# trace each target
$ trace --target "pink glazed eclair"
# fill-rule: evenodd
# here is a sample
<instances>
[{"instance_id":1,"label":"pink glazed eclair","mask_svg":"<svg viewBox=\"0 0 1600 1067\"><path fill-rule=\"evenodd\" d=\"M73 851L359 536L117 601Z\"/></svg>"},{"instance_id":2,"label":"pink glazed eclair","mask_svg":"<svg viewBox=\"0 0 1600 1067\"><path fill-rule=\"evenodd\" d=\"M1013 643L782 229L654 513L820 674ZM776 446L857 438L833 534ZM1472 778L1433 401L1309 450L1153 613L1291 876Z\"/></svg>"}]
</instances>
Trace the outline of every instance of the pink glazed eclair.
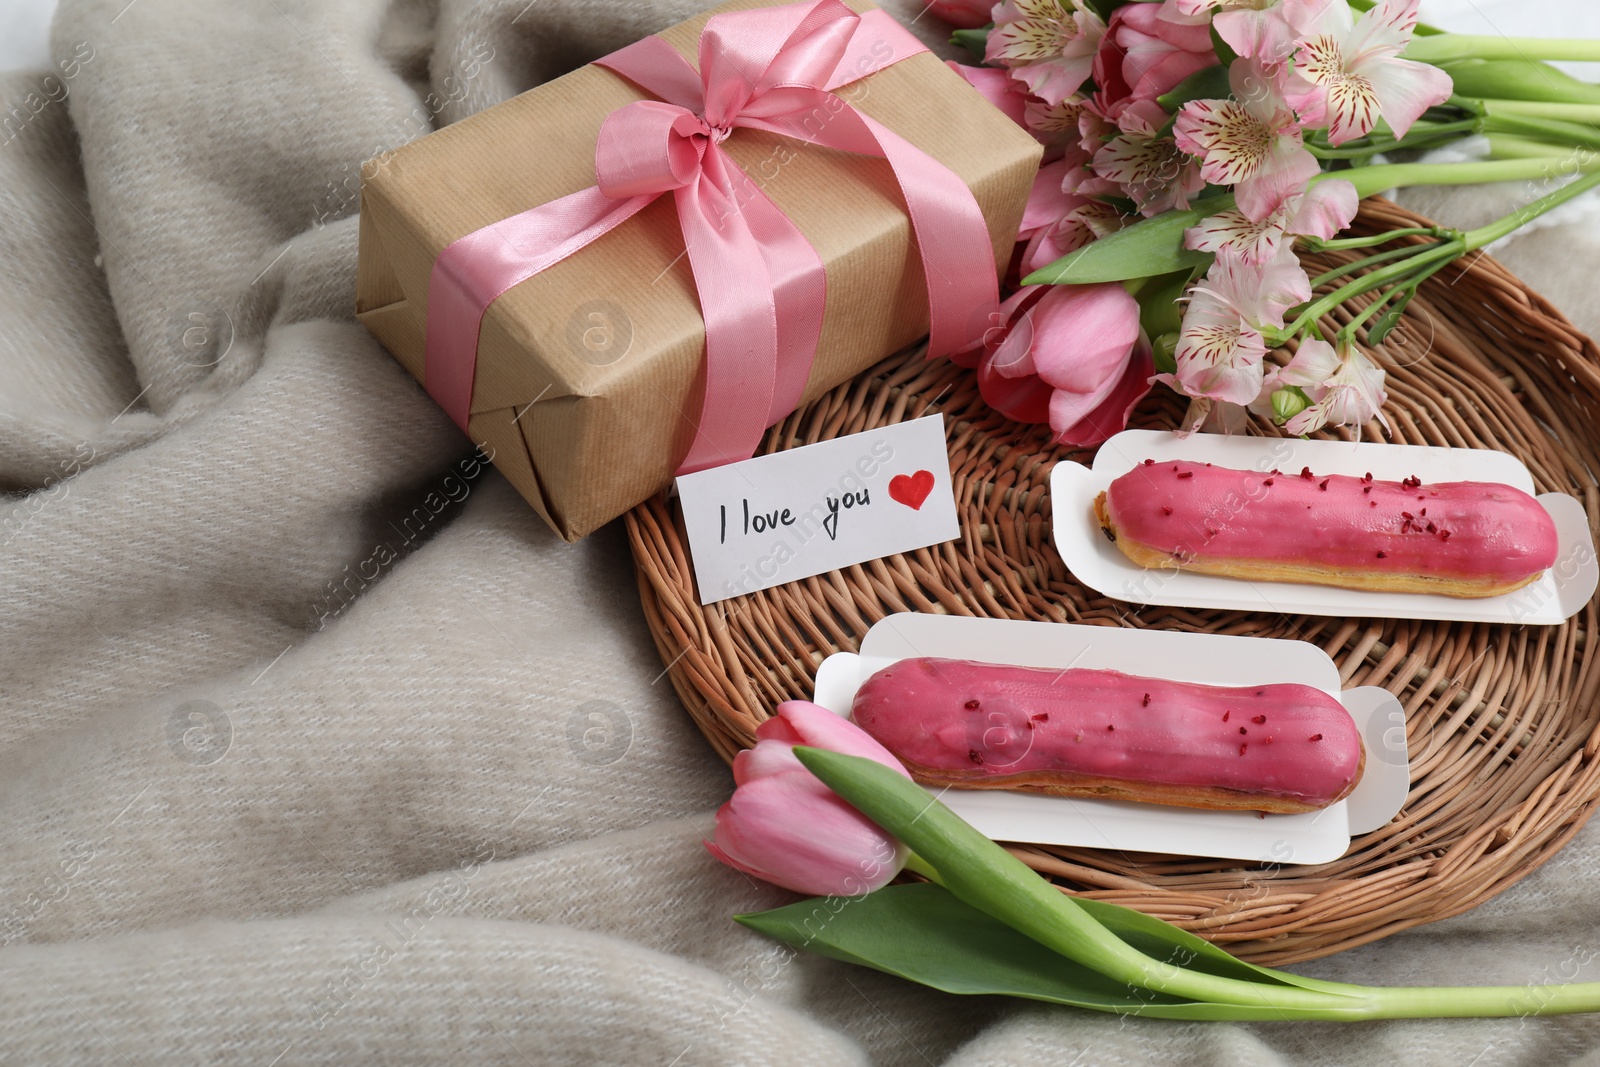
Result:
<instances>
[{"instance_id":1,"label":"pink glazed eclair","mask_svg":"<svg viewBox=\"0 0 1600 1067\"><path fill-rule=\"evenodd\" d=\"M1321 809L1349 795L1363 774L1365 754L1355 723L1337 699L1311 686L1282 683L1248 687L1223 687L1139 677L1111 670L1030 668L950 659L912 658L875 672L857 691L851 712L855 722L897 756L919 783L971 789L1006 789L1207 808L1296 813Z\"/></svg>"},{"instance_id":2,"label":"pink glazed eclair","mask_svg":"<svg viewBox=\"0 0 1600 1067\"><path fill-rule=\"evenodd\" d=\"M1483 597L1510 592L1535 580L1557 560L1558 536L1552 519L1534 497L1499 483L1455 482L1426 485L1414 477L1397 482L1342 475L1246 471L1193 462L1148 460L1115 480L1094 502L1101 527L1129 559L1144 568L1169 567L1244 579L1322 584L1367 590Z\"/></svg>"}]
</instances>

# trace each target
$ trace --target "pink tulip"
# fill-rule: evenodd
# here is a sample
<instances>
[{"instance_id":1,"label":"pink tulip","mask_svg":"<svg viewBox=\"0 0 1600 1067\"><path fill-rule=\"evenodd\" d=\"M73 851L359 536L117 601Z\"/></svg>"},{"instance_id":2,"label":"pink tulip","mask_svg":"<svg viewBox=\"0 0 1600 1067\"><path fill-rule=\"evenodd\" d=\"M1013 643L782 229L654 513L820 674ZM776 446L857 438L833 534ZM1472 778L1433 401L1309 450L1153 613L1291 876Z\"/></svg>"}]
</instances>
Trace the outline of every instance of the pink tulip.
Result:
<instances>
[{"instance_id":1,"label":"pink tulip","mask_svg":"<svg viewBox=\"0 0 1600 1067\"><path fill-rule=\"evenodd\" d=\"M978 362L980 392L991 407L1015 421L1050 424L1059 442L1087 447L1098 444L1125 428L1133 406L1148 392L1154 368L1150 348L1140 331L1138 304L1120 284L1108 283L1096 285L1025 287L1002 304L1003 324L988 337Z\"/></svg>"},{"instance_id":2,"label":"pink tulip","mask_svg":"<svg viewBox=\"0 0 1600 1067\"><path fill-rule=\"evenodd\" d=\"M1011 77L1008 71L999 68L972 66L946 60L947 65L978 91L986 100L1004 113L1019 126L1026 126L1025 110L1029 97L1025 86Z\"/></svg>"},{"instance_id":3,"label":"pink tulip","mask_svg":"<svg viewBox=\"0 0 1600 1067\"><path fill-rule=\"evenodd\" d=\"M1107 93L1107 102L1114 104L1126 96L1147 101L1167 93L1192 74L1218 64L1206 21L1183 18L1166 4L1131 3L1115 9L1096 53L1093 72L1097 84Z\"/></svg>"},{"instance_id":4,"label":"pink tulip","mask_svg":"<svg viewBox=\"0 0 1600 1067\"><path fill-rule=\"evenodd\" d=\"M870 892L888 883L903 868L908 850L822 784L792 753L797 744L869 758L906 775L905 769L884 747L854 724L808 701L789 701L779 705L776 715L757 728L757 746L736 755L733 768L736 787L733 797L716 813L715 840L705 842L707 849L723 863L769 882L809 895L852 896Z\"/></svg>"},{"instance_id":5,"label":"pink tulip","mask_svg":"<svg viewBox=\"0 0 1600 1067\"><path fill-rule=\"evenodd\" d=\"M970 29L982 27L992 21L991 11L994 5L992 0L930 0L926 9L944 21L957 28Z\"/></svg>"}]
</instances>

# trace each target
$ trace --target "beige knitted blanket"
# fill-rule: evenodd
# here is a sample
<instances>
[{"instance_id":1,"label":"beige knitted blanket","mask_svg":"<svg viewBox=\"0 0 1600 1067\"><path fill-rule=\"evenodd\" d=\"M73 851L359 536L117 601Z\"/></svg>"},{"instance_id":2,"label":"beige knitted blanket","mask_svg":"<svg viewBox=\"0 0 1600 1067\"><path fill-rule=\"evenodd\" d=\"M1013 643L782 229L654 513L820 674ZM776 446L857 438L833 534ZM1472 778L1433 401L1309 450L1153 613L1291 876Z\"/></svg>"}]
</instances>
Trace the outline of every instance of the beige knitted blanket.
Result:
<instances>
[{"instance_id":1,"label":"beige knitted blanket","mask_svg":"<svg viewBox=\"0 0 1600 1067\"><path fill-rule=\"evenodd\" d=\"M0 80L0 436L0 701L0 1061L10 1064L586 1063L1209 1064L1600 1063L1600 1017L1496 1022L1214 1025L1134 1020L930 992L875 973L792 953L730 923L729 914L791 899L715 864L698 845L732 781L678 706L647 636L617 527L576 546L560 544L352 318L360 161L693 13L701 0L65 0L54 29L55 70ZM1376 983L1518 982L1599 977L1600 927L1591 887L1600 831L1592 827L1546 868L1478 911L1306 967L1317 974ZM1600 257L1595 230L1574 224L1518 239L1504 258L1592 329L1600 324L1591 281ZM1468 223L1504 190L1415 205Z\"/></svg>"}]
</instances>

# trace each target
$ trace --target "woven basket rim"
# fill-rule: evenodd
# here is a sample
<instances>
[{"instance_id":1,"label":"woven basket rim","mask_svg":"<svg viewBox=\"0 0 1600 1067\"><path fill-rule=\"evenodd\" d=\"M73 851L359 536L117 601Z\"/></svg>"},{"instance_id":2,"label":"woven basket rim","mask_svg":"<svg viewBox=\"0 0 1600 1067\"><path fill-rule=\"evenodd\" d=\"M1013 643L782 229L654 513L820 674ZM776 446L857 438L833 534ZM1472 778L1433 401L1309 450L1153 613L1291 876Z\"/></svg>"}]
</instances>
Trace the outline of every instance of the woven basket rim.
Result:
<instances>
[{"instance_id":1,"label":"woven basket rim","mask_svg":"<svg viewBox=\"0 0 1600 1067\"><path fill-rule=\"evenodd\" d=\"M1047 429L1010 423L981 404L971 372L909 352L899 354L803 407L767 433L764 453L943 411L961 522L962 539L701 607L676 504L660 495L630 512L626 520L646 620L673 685L695 722L725 760L753 742L754 730L782 699L810 698L817 666L831 651L854 651L873 620L903 609L1314 640L1338 662L1344 687L1379 684L1397 695L1406 710L1413 790L1389 826L1357 838L1341 860L1308 868L1014 843L1006 847L1065 891L1116 901L1176 923L1257 962L1280 964L1314 958L1469 910L1528 875L1575 835L1600 802L1600 673L1592 642L1596 602L1559 627L1534 627L1407 620L1326 619L1132 605L1101 596L1072 581L1050 540L1048 480L1054 463L1093 455L1051 444ZM1429 280L1378 357L1390 376L1387 415L1396 442L1501 448L1527 463L1540 490L1572 492L1584 505L1593 535L1600 510L1600 350L1556 309L1488 256ZM1386 200L1365 200L1353 231L1367 234L1430 223ZM1183 413L1180 398L1159 391L1139 405L1132 425L1171 429ZM1336 329L1360 306L1324 320ZM1254 423L1249 432L1273 435L1272 427Z\"/></svg>"}]
</instances>

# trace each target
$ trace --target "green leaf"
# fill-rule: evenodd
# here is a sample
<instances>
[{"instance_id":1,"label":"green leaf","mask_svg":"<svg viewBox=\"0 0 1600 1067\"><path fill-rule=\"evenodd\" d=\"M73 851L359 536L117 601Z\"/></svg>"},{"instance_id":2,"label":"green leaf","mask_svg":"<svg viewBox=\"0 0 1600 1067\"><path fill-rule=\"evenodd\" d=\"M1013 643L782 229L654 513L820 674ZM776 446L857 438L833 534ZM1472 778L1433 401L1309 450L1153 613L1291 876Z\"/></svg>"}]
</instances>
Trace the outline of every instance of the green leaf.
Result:
<instances>
[{"instance_id":1,"label":"green leaf","mask_svg":"<svg viewBox=\"0 0 1600 1067\"><path fill-rule=\"evenodd\" d=\"M1063 957L1115 980L1146 990L1152 981L1176 995L1207 1003L1224 1001L1259 1010L1324 1012L1342 1010L1356 989L1303 979L1246 964L1161 921L1110 905L1098 905L1065 895L909 779L871 760L799 745L794 754L824 784L935 868L948 891L964 903ZM1199 966L1177 966L1167 957L1174 947L1194 953ZM1160 954L1151 956L1133 942L1159 947ZM1116 915L1114 931L1101 916Z\"/></svg>"},{"instance_id":2,"label":"green leaf","mask_svg":"<svg viewBox=\"0 0 1600 1067\"><path fill-rule=\"evenodd\" d=\"M1180 335L1176 332L1162 334L1152 338L1153 359L1155 368L1158 373L1175 374L1176 370L1175 354Z\"/></svg>"},{"instance_id":3,"label":"green leaf","mask_svg":"<svg viewBox=\"0 0 1600 1067\"><path fill-rule=\"evenodd\" d=\"M1526 60L1473 60L1442 65L1453 81L1455 94L1472 98L1549 102L1600 103L1600 87L1580 80L1545 62Z\"/></svg>"},{"instance_id":4,"label":"green leaf","mask_svg":"<svg viewBox=\"0 0 1600 1067\"><path fill-rule=\"evenodd\" d=\"M1175 112L1189 101L1200 99L1224 99L1229 97L1231 90L1226 66L1213 66L1199 71L1186 78L1170 91L1158 97L1157 101L1164 110L1170 113Z\"/></svg>"},{"instance_id":5,"label":"green leaf","mask_svg":"<svg viewBox=\"0 0 1600 1067\"><path fill-rule=\"evenodd\" d=\"M1077 903L1126 943L1153 958L1218 976L1319 991L1338 991L1340 986L1248 963L1196 935L1157 918L1113 903L1078 896Z\"/></svg>"},{"instance_id":6,"label":"green leaf","mask_svg":"<svg viewBox=\"0 0 1600 1067\"><path fill-rule=\"evenodd\" d=\"M992 24L985 27L973 29L958 29L953 32L951 38L951 43L964 48L974 56L980 65L985 61L988 35L993 28Z\"/></svg>"},{"instance_id":7,"label":"green leaf","mask_svg":"<svg viewBox=\"0 0 1600 1067\"><path fill-rule=\"evenodd\" d=\"M1152 339L1178 331L1181 325L1182 309L1178 302L1188 288L1192 277L1192 270L1184 270L1148 279L1133 293L1140 306L1140 325Z\"/></svg>"},{"instance_id":8,"label":"green leaf","mask_svg":"<svg viewBox=\"0 0 1600 1067\"><path fill-rule=\"evenodd\" d=\"M1405 310L1416 290L1408 287L1394 302L1381 313L1368 329L1367 344L1372 347L1380 345L1391 331L1399 324Z\"/></svg>"},{"instance_id":9,"label":"green leaf","mask_svg":"<svg viewBox=\"0 0 1600 1067\"><path fill-rule=\"evenodd\" d=\"M1233 198L1228 196L1208 199L1203 208L1164 212L1107 235L1034 272L1023 279L1023 284L1085 284L1151 277L1207 265L1213 258L1211 254L1183 248L1184 232L1206 216L1233 206Z\"/></svg>"},{"instance_id":10,"label":"green leaf","mask_svg":"<svg viewBox=\"0 0 1600 1067\"><path fill-rule=\"evenodd\" d=\"M886 887L863 897L813 899L765 912L735 916L741 924L791 946L887 973L957 995L1005 995L1112 1013L1186 1019L1283 1018L1273 1007L1190 1000L1118 982L1053 952L930 882ZM1171 940L1158 929L1168 924L1111 904L1088 902L1132 939L1157 950L1156 958L1191 959L1228 977L1252 977L1252 969L1198 938Z\"/></svg>"},{"instance_id":11,"label":"green leaf","mask_svg":"<svg viewBox=\"0 0 1600 1067\"><path fill-rule=\"evenodd\" d=\"M1228 68L1239 56L1228 43L1219 34L1213 21L1209 29L1212 46L1223 68Z\"/></svg>"}]
</instances>

